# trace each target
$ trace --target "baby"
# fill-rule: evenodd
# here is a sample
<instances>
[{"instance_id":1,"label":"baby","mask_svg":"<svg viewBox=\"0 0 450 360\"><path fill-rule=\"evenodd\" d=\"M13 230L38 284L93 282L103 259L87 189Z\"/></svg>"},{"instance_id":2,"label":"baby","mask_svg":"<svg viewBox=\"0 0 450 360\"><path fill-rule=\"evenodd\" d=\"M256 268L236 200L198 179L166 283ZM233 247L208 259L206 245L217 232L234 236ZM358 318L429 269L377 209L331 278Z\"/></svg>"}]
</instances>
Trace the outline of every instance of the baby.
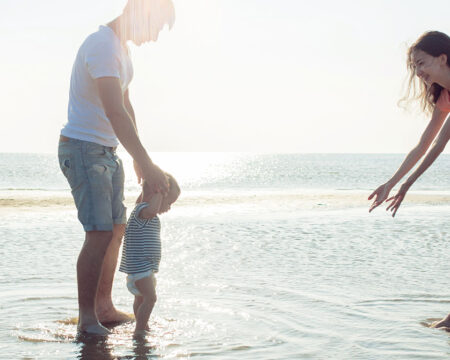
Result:
<instances>
[{"instance_id":1,"label":"baby","mask_svg":"<svg viewBox=\"0 0 450 360\"><path fill-rule=\"evenodd\" d=\"M136 205L128 220L126 228L121 261L119 271L127 273L127 285L128 289L135 297L133 308L136 320L135 335L145 335L148 330L148 321L156 300L156 279L154 274L158 272L161 255L160 221L157 215L163 213L167 212L180 195L180 189L174 178L170 175L166 174L169 181L169 191L166 197L159 193L153 194L144 180L141 193L137 200Z\"/></svg>"}]
</instances>

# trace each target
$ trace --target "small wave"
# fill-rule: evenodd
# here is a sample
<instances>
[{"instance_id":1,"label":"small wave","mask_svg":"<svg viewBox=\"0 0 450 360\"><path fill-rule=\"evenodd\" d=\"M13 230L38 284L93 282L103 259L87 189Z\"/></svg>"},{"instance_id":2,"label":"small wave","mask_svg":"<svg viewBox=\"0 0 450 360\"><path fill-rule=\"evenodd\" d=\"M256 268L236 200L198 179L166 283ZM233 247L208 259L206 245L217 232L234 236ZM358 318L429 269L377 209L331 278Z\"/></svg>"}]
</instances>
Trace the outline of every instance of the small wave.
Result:
<instances>
[{"instance_id":1,"label":"small wave","mask_svg":"<svg viewBox=\"0 0 450 360\"><path fill-rule=\"evenodd\" d=\"M19 299L19 301L24 302L32 301L49 300L73 300L74 298L75 297L63 296L57 296L53 297L29 297L21 299Z\"/></svg>"},{"instance_id":2,"label":"small wave","mask_svg":"<svg viewBox=\"0 0 450 360\"><path fill-rule=\"evenodd\" d=\"M61 192L70 190L67 188L43 188L35 187L37 188L18 187L8 187L4 188L0 188L0 191L13 191L11 192L18 191L30 191L49 192Z\"/></svg>"},{"instance_id":3,"label":"small wave","mask_svg":"<svg viewBox=\"0 0 450 360\"><path fill-rule=\"evenodd\" d=\"M40 343L66 343L73 342L76 338L76 328L72 327L64 327L52 328L39 327L35 328L19 329L17 336L18 339L25 342ZM32 334L25 334L30 333Z\"/></svg>"},{"instance_id":4,"label":"small wave","mask_svg":"<svg viewBox=\"0 0 450 360\"><path fill-rule=\"evenodd\" d=\"M445 304L450 303L450 300L446 299L441 299L419 298L393 298L391 299L368 300L356 303L356 305L385 305L391 303L430 303Z\"/></svg>"},{"instance_id":5,"label":"small wave","mask_svg":"<svg viewBox=\"0 0 450 360\"><path fill-rule=\"evenodd\" d=\"M74 339L74 337L67 337L66 339L48 338L33 337L29 336L20 335L19 334L18 339L22 341L34 343L61 343L72 342Z\"/></svg>"},{"instance_id":6,"label":"small wave","mask_svg":"<svg viewBox=\"0 0 450 360\"><path fill-rule=\"evenodd\" d=\"M69 318L61 320L56 320L57 323L67 325L77 325L78 323L78 317L71 317L73 318Z\"/></svg>"}]
</instances>

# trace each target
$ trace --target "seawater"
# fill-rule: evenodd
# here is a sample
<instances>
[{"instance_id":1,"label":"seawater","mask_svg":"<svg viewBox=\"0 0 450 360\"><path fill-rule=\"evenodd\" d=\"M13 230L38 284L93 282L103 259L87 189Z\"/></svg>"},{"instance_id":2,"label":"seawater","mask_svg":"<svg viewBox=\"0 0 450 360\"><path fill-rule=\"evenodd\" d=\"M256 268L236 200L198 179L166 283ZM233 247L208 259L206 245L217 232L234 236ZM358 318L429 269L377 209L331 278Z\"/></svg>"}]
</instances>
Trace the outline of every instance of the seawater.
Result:
<instances>
[{"instance_id":1,"label":"seawater","mask_svg":"<svg viewBox=\"0 0 450 360\"><path fill-rule=\"evenodd\" d=\"M401 154L256 154L234 153L157 153L152 155L154 162L167 171L173 174L183 186L183 190L209 190L226 191L232 189L252 190L275 189L283 190L290 189L361 190L370 191L388 179L400 165L405 156ZM56 154L14 154L0 153L0 190L52 190L56 191L67 190L67 184L59 169ZM414 185L414 190L450 190L450 154L444 154L439 157L433 165ZM126 167L126 191L138 191L129 155L120 153Z\"/></svg>"},{"instance_id":2,"label":"seawater","mask_svg":"<svg viewBox=\"0 0 450 360\"><path fill-rule=\"evenodd\" d=\"M133 324L120 325L105 339L76 339L76 325L67 320L77 316L75 262L84 237L65 182L59 173L55 155L1 154L0 159L0 188L2 197L12 199L0 209L0 234L3 241L0 250L0 359L145 359L149 358L264 359L447 359L450 353L449 333L426 327L432 320L450 312L450 291L448 285L450 236L448 191L450 183L450 156L443 156L415 187L409 202L407 197L394 220L381 208L369 215L367 195L398 168L402 155L193 154L154 154L154 161L178 179L183 190L182 197L169 213L162 216L163 253L157 288L158 300L150 321L151 334L146 341L137 342L132 339ZM132 298L126 289L124 275L117 272L113 295L117 308L132 313ZM127 159L127 204L130 208L138 190L132 173L131 164ZM69 201L60 203L51 199L65 196Z\"/></svg>"}]
</instances>

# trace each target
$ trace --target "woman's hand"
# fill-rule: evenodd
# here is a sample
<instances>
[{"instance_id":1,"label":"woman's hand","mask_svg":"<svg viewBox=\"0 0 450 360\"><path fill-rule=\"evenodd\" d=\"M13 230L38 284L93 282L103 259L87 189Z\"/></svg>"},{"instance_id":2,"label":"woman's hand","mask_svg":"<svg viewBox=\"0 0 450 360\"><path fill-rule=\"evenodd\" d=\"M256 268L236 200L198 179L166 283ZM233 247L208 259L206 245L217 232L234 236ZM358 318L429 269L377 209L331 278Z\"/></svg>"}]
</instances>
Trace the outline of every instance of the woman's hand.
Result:
<instances>
[{"instance_id":1,"label":"woman's hand","mask_svg":"<svg viewBox=\"0 0 450 360\"><path fill-rule=\"evenodd\" d=\"M409 189L411 185L408 183L404 183L400 188L396 195L386 200L387 202L392 201L386 209L387 212L389 210L394 213L392 213L392 217L395 217L396 213L405 197L407 192Z\"/></svg>"},{"instance_id":2,"label":"woman's hand","mask_svg":"<svg viewBox=\"0 0 450 360\"><path fill-rule=\"evenodd\" d=\"M376 198L375 199L370 208L369 211L370 212L380 205L387 199L392 188L392 186L387 183L380 186L369 196L368 200L370 200L374 197Z\"/></svg>"}]
</instances>

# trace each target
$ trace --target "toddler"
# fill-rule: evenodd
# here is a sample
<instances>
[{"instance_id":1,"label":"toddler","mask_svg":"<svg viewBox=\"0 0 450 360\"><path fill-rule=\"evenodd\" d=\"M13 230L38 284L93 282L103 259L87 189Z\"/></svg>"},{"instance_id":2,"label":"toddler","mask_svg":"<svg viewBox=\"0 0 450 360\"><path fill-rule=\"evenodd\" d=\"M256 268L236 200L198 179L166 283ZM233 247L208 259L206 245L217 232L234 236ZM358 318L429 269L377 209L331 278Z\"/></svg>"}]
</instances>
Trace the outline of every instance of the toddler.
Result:
<instances>
[{"instance_id":1,"label":"toddler","mask_svg":"<svg viewBox=\"0 0 450 360\"><path fill-rule=\"evenodd\" d=\"M142 191L136 202L136 205L128 220L125 233L122 255L119 271L127 273L127 285L128 289L135 297L133 308L136 320L135 335L145 335L148 330L148 321L156 300L156 279L154 274L158 272L161 255L160 221L157 215L163 213L167 212L180 195L180 189L174 178L170 175L166 174L169 181L169 193L165 196L159 193L153 193L144 180L142 187Z\"/></svg>"}]
</instances>

